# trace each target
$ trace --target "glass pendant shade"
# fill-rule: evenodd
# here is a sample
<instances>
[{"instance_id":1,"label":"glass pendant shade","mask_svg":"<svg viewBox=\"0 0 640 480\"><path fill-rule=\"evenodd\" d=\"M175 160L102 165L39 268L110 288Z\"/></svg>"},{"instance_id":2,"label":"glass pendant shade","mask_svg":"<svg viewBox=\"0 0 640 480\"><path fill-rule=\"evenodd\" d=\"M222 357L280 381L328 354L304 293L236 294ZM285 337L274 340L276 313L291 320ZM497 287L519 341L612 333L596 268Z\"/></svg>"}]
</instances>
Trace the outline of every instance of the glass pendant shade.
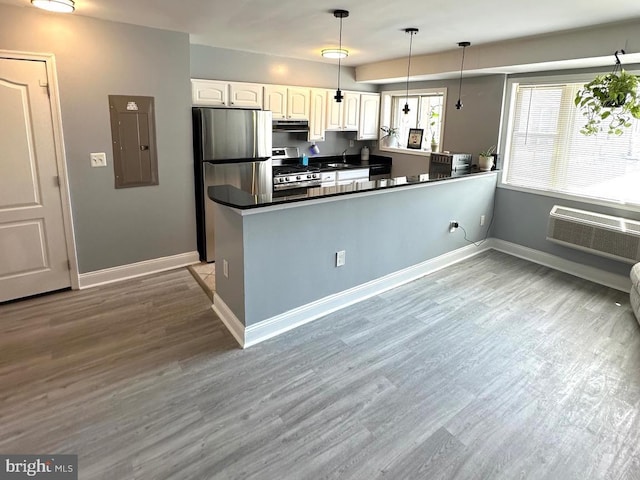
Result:
<instances>
[{"instance_id":1,"label":"glass pendant shade","mask_svg":"<svg viewBox=\"0 0 640 480\"><path fill-rule=\"evenodd\" d=\"M60 13L72 13L75 9L75 2L72 0L31 0L32 4L37 7L48 11Z\"/></svg>"},{"instance_id":2,"label":"glass pendant shade","mask_svg":"<svg viewBox=\"0 0 640 480\"><path fill-rule=\"evenodd\" d=\"M321 55L326 58L337 59L346 58L348 55L348 51L345 49L339 49L335 48L333 49L325 49L321 50Z\"/></svg>"}]
</instances>

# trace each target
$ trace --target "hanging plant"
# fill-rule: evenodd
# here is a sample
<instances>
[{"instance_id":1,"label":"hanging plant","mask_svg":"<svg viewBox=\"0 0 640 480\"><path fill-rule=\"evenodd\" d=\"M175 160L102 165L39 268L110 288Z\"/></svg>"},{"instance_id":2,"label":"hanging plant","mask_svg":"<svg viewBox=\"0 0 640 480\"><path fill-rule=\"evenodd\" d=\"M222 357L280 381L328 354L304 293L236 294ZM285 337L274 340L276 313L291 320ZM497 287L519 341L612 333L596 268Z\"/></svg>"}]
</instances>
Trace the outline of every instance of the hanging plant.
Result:
<instances>
[{"instance_id":1,"label":"hanging plant","mask_svg":"<svg viewBox=\"0 0 640 480\"><path fill-rule=\"evenodd\" d=\"M609 134L621 135L625 128L631 127L632 118L640 119L640 97L638 91L640 81L638 76L628 73L621 67L618 55L625 50L615 51L616 63L613 71L609 74L596 76L592 81L584 85L583 89L579 90L574 101L576 106L583 111L583 115L587 118L587 122L580 131L583 135L595 135L607 128ZM608 121L608 127L601 124L606 120Z\"/></svg>"}]
</instances>

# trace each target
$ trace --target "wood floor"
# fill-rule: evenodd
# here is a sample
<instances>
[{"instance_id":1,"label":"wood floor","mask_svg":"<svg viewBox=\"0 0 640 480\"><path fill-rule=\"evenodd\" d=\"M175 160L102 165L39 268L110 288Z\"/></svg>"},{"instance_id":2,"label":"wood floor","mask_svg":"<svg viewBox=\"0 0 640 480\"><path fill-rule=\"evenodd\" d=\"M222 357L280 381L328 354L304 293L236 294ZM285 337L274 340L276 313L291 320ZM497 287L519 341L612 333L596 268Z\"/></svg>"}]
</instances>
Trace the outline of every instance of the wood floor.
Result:
<instances>
[{"instance_id":1,"label":"wood floor","mask_svg":"<svg viewBox=\"0 0 640 480\"><path fill-rule=\"evenodd\" d=\"M65 292L0 306L0 453L78 453L80 479L447 479L640 479L640 331L625 294L496 252L489 252L242 351L211 310L209 299L186 269L84 291Z\"/></svg>"}]
</instances>

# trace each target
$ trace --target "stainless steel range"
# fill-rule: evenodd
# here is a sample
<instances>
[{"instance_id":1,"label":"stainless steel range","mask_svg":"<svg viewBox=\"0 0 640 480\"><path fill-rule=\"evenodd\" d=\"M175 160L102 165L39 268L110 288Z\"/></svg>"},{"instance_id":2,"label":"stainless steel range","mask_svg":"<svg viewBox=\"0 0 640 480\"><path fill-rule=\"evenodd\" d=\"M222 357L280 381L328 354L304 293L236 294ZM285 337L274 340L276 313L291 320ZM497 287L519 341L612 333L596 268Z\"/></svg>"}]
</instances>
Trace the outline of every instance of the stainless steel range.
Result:
<instances>
[{"instance_id":1,"label":"stainless steel range","mask_svg":"<svg viewBox=\"0 0 640 480\"><path fill-rule=\"evenodd\" d=\"M321 182L320 170L316 167L299 164L299 150L295 147L280 147L272 149L273 173L273 192L279 192L285 190L304 189L319 186Z\"/></svg>"},{"instance_id":2,"label":"stainless steel range","mask_svg":"<svg viewBox=\"0 0 640 480\"><path fill-rule=\"evenodd\" d=\"M315 168L301 165L282 165L273 167L273 177L274 191L286 190L300 188L319 186L321 182L319 168Z\"/></svg>"}]
</instances>

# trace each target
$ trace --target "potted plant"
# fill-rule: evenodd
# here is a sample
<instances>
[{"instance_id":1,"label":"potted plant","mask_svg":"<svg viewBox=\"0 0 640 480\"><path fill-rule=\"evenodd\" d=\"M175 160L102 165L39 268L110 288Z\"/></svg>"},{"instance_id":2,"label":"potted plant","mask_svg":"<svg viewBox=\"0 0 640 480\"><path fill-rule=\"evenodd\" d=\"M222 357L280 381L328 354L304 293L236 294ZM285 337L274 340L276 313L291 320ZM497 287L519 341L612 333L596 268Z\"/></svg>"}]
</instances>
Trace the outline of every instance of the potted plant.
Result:
<instances>
[{"instance_id":1,"label":"potted plant","mask_svg":"<svg viewBox=\"0 0 640 480\"><path fill-rule=\"evenodd\" d=\"M481 171L489 171L493 168L494 164L494 159L493 155L496 150L496 145L493 145L486 150L479 153L479 157L478 166Z\"/></svg>"},{"instance_id":2,"label":"potted plant","mask_svg":"<svg viewBox=\"0 0 640 480\"><path fill-rule=\"evenodd\" d=\"M436 120L439 116L439 113L434 110L440 106L432 107L429 113L429 129L431 133L431 140L430 144L431 152L438 152L438 142L436 138L436 131L435 127L437 123Z\"/></svg>"},{"instance_id":3,"label":"potted plant","mask_svg":"<svg viewBox=\"0 0 640 480\"><path fill-rule=\"evenodd\" d=\"M587 122L580 131L583 135L593 135L603 131L606 127L609 134L621 135L625 128L630 127L632 117L640 120L640 96L638 95L639 77L627 72L617 65L613 72L605 75L598 75L590 82L584 85L583 89L579 90L574 101L575 105L582 110ZM601 124L608 119L608 127Z\"/></svg>"},{"instance_id":4,"label":"potted plant","mask_svg":"<svg viewBox=\"0 0 640 480\"><path fill-rule=\"evenodd\" d=\"M398 135L399 129L395 127L390 127L384 126L380 128L385 134L384 136L380 138L381 144L384 146L394 148L398 147L399 141Z\"/></svg>"}]
</instances>

